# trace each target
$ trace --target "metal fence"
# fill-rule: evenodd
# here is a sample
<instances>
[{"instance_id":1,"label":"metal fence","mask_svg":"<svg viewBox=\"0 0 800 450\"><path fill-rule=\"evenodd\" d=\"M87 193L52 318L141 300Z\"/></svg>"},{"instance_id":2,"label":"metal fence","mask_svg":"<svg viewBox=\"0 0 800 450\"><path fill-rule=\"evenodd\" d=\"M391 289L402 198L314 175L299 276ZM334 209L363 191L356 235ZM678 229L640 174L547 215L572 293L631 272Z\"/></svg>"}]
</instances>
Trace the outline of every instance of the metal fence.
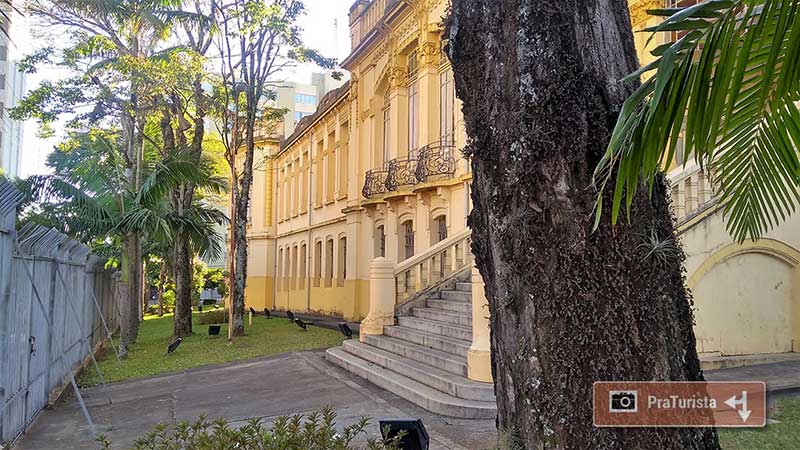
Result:
<instances>
[{"instance_id":1,"label":"metal fence","mask_svg":"<svg viewBox=\"0 0 800 450\"><path fill-rule=\"evenodd\" d=\"M10 442L20 435L47 404L52 391L67 383L73 370L81 364L108 335L108 329L115 331L118 323L118 307L114 289L112 273L104 268L101 260L90 255L86 246L53 229L31 224L15 231L16 209L21 195L8 183L0 180L0 301L0 396L2 403L0 414L0 434L2 442Z\"/></svg>"}]
</instances>

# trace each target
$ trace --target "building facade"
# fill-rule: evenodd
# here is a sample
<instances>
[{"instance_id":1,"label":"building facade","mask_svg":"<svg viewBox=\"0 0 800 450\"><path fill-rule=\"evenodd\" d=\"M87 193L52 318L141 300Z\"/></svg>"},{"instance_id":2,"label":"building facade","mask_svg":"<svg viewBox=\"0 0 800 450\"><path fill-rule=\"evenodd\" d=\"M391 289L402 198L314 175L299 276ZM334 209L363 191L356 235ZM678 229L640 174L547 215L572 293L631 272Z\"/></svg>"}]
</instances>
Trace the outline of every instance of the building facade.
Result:
<instances>
[{"instance_id":1,"label":"building facade","mask_svg":"<svg viewBox=\"0 0 800 450\"><path fill-rule=\"evenodd\" d=\"M11 119L8 115L8 110L14 107L22 99L26 92L25 74L19 71L16 50L13 43L9 37L13 20L17 16L17 12L8 4L4 3L0 6L10 20L1 19L4 32L0 34L0 122L2 126L0 130L0 167L2 174L8 177L19 177L24 128L22 123Z\"/></svg>"},{"instance_id":2,"label":"building facade","mask_svg":"<svg viewBox=\"0 0 800 450\"><path fill-rule=\"evenodd\" d=\"M397 311L384 313L401 315L404 302L457 273L468 274L471 263L467 219L470 209L470 166L461 153L466 139L449 61L442 54L442 17L446 14L447 0L358 0L350 9L351 55L341 64L350 74L350 82L323 97L315 113L301 119L293 133L281 141L264 139L259 148L266 163L256 174L246 297L248 306L334 315L357 322L374 314L375 298L387 289ZM703 171L690 162L669 169L678 228L687 256L687 284L694 292L699 352L707 359L733 355L789 353L800 351L800 233L795 216L755 244L735 244L724 229L721 207L715 200L712 186ZM473 281L472 342L469 378L486 381L488 370L488 324L478 280ZM630 0L633 30L640 30L658 21L645 11L676 4L669 0ZM646 33L634 34L641 63L652 61L649 51L661 43L657 38L648 44ZM392 280L388 285L374 282L385 275Z\"/></svg>"}]
</instances>

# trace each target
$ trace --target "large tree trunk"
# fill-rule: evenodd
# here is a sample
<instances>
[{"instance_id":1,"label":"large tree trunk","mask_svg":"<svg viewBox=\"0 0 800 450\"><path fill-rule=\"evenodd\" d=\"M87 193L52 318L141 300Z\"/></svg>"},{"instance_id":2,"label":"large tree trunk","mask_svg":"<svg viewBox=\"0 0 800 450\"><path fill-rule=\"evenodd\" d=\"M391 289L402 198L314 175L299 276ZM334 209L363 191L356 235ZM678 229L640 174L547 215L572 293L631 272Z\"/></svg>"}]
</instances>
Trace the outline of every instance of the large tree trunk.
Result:
<instances>
[{"instance_id":1,"label":"large tree trunk","mask_svg":"<svg viewBox=\"0 0 800 450\"><path fill-rule=\"evenodd\" d=\"M240 336L245 334L244 324L245 293L247 274L248 251L247 240L247 227L251 188L253 179L253 174L255 147L254 133L255 133L256 112L253 106L256 102L248 98L248 109L246 117L245 134L245 158L236 196L234 222L232 226L232 237L235 241L235 272L233 278L233 288L231 292L233 319L231 330L232 336ZM253 96L251 90L248 95Z\"/></svg>"},{"instance_id":2,"label":"large tree trunk","mask_svg":"<svg viewBox=\"0 0 800 450\"><path fill-rule=\"evenodd\" d=\"M181 236L177 236L175 246L173 269L176 296L175 303L175 311L173 325L173 333L175 337L185 337L192 334L192 301L191 297L192 287L192 272L193 272L191 251L185 237Z\"/></svg>"},{"instance_id":3,"label":"large tree trunk","mask_svg":"<svg viewBox=\"0 0 800 450\"><path fill-rule=\"evenodd\" d=\"M590 188L592 173L606 147L621 105L635 86L624 86L617 81L637 67L627 4L625 0L455 0L449 25L450 49L458 94L462 98L474 174L470 222L476 263L484 278L491 317L492 363L498 407L498 427L512 432L525 449L719 449L715 429L639 428L598 429L592 426L592 384L601 380L703 380L692 327L691 300L685 288L681 256L647 257L646 236L655 233L661 240L676 239L663 180L658 180L651 199L641 193L631 207L632 222L611 229L607 215L596 232L592 232L595 191Z\"/></svg>"}]
</instances>

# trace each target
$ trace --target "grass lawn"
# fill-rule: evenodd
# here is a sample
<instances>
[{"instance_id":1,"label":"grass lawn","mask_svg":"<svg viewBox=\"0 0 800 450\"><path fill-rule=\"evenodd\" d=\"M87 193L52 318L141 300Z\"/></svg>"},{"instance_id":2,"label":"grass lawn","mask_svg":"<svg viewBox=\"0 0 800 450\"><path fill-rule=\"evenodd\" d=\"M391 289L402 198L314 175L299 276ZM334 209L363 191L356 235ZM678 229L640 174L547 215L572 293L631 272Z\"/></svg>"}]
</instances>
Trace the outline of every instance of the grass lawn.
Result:
<instances>
[{"instance_id":1,"label":"grass lawn","mask_svg":"<svg viewBox=\"0 0 800 450\"><path fill-rule=\"evenodd\" d=\"M773 418L781 423L770 424L761 429L723 429L719 430L721 445L724 450L800 450L800 397L784 398L777 402L777 409Z\"/></svg>"},{"instance_id":2,"label":"grass lawn","mask_svg":"<svg viewBox=\"0 0 800 450\"><path fill-rule=\"evenodd\" d=\"M166 350L171 341L173 320L172 315L146 317L140 325L137 342L130 348L128 359L118 362L110 348L99 363L107 383L156 375L204 365L217 364L288 352L332 347L340 345L343 339L342 335L337 331L310 326L306 333L286 318L275 318L253 317L253 325L249 327L245 316L246 336L235 339L232 344L227 341L227 325L222 326L220 337L207 336L208 325L198 325L197 320L200 314L195 311L193 328L195 335L185 338L176 352L167 355ZM91 386L100 383L94 367L89 365L78 382L83 386Z\"/></svg>"}]
</instances>

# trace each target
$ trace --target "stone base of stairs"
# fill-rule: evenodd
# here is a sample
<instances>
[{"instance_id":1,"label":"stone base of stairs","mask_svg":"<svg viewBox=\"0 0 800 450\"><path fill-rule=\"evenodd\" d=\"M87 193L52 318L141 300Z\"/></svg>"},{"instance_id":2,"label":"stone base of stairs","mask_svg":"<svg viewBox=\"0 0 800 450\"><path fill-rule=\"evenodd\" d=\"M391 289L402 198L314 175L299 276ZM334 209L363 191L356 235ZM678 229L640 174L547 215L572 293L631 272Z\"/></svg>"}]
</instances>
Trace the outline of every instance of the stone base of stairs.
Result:
<instances>
[{"instance_id":1,"label":"stone base of stairs","mask_svg":"<svg viewBox=\"0 0 800 450\"><path fill-rule=\"evenodd\" d=\"M326 359L367 380L402 397L427 410L445 416L470 419L490 419L496 417L496 407L493 384L473 381L467 378L467 353L471 343L471 283L455 280L430 293L430 297L422 304L409 309L411 315L399 317L397 325L384 328L384 335L365 335L362 342L351 340L345 341L341 347L329 349L326 354Z\"/></svg>"}]
</instances>

